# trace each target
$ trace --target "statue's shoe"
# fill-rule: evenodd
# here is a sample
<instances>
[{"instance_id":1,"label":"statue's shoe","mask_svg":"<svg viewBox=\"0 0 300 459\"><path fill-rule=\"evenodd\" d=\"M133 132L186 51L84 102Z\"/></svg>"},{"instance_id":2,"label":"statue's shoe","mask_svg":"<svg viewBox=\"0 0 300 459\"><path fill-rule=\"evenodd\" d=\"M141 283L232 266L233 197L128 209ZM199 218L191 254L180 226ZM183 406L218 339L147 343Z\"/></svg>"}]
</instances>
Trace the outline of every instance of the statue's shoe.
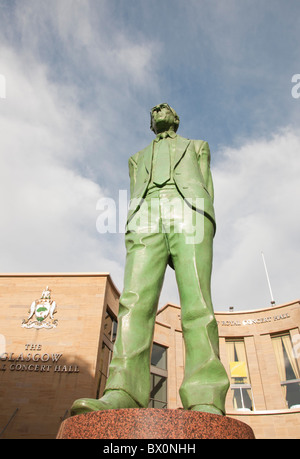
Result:
<instances>
[{"instance_id":1,"label":"statue's shoe","mask_svg":"<svg viewBox=\"0 0 300 459\"><path fill-rule=\"evenodd\" d=\"M190 408L191 411L197 411L211 413L211 414L224 415L224 413L213 405L202 405L198 404L200 405L195 405Z\"/></svg>"},{"instance_id":2,"label":"statue's shoe","mask_svg":"<svg viewBox=\"0 0 300 459\"><path fill-rule=\"evenodd\" d=\"M135 408L141 408L125 391L119 390L112 390L105 393L102 398L98 399L93 399L85 398L76 400L73 404L71 408L71 416L82 414L84 413L102 410L116 409Z\"/></svg>"}]
</instances>

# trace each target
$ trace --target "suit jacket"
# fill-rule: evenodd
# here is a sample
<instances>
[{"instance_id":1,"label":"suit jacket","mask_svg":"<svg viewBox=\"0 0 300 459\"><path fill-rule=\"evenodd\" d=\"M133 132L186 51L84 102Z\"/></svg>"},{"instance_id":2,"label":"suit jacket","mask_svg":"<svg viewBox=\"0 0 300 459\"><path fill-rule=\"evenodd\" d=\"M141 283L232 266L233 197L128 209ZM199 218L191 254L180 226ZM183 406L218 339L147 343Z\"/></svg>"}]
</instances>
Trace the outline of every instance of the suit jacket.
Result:
<instances>
[{"instance_id":1,"label":"suit jacket","mask_svg":"<svg viewBox=\"0 0 300 459\"><path fill-rule=\"evenodd\" d=\"M190 140L177 135L174 168L173 175L176 186L183 197L188 204L197 211L203 214L212 221L215 228L215 217L213 204L214 196L213 183L210 168L210 150L207 142L202 140ZM131 198L128 215L128 222L139 209L143 199L146 195L151 178L152 161L154 148L154 140L146 148L133 155L129 160L130 190ZM202 198L199 203L195 198Z\"/></svg>"}]
</instances>

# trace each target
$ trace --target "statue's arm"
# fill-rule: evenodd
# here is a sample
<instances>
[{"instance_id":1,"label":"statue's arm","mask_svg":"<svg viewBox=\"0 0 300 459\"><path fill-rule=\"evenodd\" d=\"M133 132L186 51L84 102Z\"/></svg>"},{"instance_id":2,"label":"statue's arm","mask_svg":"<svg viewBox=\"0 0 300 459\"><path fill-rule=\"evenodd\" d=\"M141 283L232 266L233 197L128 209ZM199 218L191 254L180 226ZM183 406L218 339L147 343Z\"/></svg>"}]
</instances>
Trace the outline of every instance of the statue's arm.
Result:
<instances>
[{"instance_id":1,"label":"statue's arm","mask_svg":"<svg viewBox=\"0 0 300 459\"><path fill-rule=\"evenodd\" d=\"M205 140L201 145L200 150L199 159L198 159L200 167L205 183L207 190L211 197L213 201L214 199L214 189L211 171L210 166L210 157L211 159L210 151L208 143Z\"/></svg>"},{"instance_id":2,"label":"statue's arm","mask_svg":"<svg viewBox=\"0 0 300 459\"><path fill-rule=\"evenodd\" d=\"M135 186L136 180L137 164L136 160L134 157L130 157L128 163L129 168L130 184L130 193L132 197L133 193Z\"/></svg>"}]
</instances>

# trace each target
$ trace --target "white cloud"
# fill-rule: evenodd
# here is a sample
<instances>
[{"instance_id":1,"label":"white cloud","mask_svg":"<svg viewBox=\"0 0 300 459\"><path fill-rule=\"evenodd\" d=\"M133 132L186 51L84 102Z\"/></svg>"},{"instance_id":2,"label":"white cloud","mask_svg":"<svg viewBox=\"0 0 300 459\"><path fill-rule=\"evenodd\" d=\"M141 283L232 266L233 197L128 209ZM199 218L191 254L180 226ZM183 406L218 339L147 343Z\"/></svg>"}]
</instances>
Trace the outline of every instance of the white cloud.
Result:
<instances>
[{"instance_id":1,"label":"white cloud","mask_svg":"<svg viewBox=\"0 0 300 459\"><path fill-rule=\"evenodd\" d=\"M101 80L109 78L110 82L106 79L106 86L113 85L127 78L131 83L144 87L153 82L153 74L155 70L155 53L157 59L158 51L154 45L155 41L146 39L143 35L131 37L127 30L116 23L110 3L104 0L98 3L87 0L52 0L50 8L48 4L33 0L19 6L15 11L17 28L21 31L23 44L33 52L39 53L42 59L56 51L54 66L61 60L61 70L86 75L86 84L96 78ZM74 74L74 79L78 75Z\"/></svg>"},{"instance_id":2,"label":"white cloud","mask_svg":"<svg viewBox=\"0 0 300 459\"><path fill-rule=\"evenodd\" d=\"M299 297L298 281L300 273L297 260L298 256L300 224L298 215L299 201L299 185L300 163L299 159L300 137L297 133L287 130L276 135L270 140L251 141L238 149L224 149L223 159L213 171L216 195L216 209L218 228L215 240L215 249L213 286L215 309L226 309L232 305L239 309L255 309L269 306L271 300L261 255L264 251L274 297L277 304L290 301Z\"/></svg>"},{"instance_id":3,"label":"white cloud","mask_svg":"<svg viewBox=\"0 0 300 459\"><path fill-rule=\"evenodd\" d=\"M0 112L1 133L0 180L1 212L2 216L0 246L1 257L0 266L1 272L80 271L107 271L114 269L120 278L119 263L105 259L105 247L101 246L96 227L96 202L103 194L101 187L88 177L83 176L74 164L85 155L83 138L89 127L89 117L83 117L78 107L60 89L49 82L44 67L31 60L29 72L25 73L26 67L18 55L11 51L3 49L5 59L2 67L7 81L7 98L1 101Z\"/></svg>"},{"instance_id":4,"label":"white cloud","mask_svg":"<svg viewBox=\"0 0 300 459\"><path fill-rule=\"evenodd\" d=\"M122 286L124 254L124 235L100 235L96 228L97 213L96 204L102 196L112 193L119 176L129 185L127 159L132 153L132 138L122 133L125 107L129 104L131 108L140 104L136 87L155 87L153 59L153 47L151 41L137 43L126 35L125 30L118 29L110 21L111 15L103 1L100 10L90 7L90 2L71 2L54 1L51 8L40 2L21 3L11 14L10 19L16 33L2 31L1 70L6 82L6 99L1 99L0 112L1 133L0 170L1 180L0 184L2 219L0 245L0 272L35 271L110 271L118 288ZM124 172L120 170L120 157L124 151L126 156Z\"/></svg>"}]
</instances>

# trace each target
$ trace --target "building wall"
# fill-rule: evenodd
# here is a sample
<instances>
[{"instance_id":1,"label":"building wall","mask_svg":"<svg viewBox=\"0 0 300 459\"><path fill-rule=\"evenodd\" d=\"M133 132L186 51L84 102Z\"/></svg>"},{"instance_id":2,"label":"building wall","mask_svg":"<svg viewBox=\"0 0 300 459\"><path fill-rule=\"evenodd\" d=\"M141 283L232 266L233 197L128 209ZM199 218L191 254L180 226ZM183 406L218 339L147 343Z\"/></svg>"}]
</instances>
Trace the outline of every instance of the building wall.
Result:
<instances>
[{"instance_id":1,"label":"building wall","mask_svg":"<svg viewBox=\"0 0 300 459\"><path fill-rule=\"evenodd\" d=\"M231 412L227 413L228 416L241 421L249 425L252 429L255 435L256 439L300 439L300 410L269 410L267 411L259 411L251 413L251 414Z\"/></svg>"},{"instance_id":2,"label":"building wall","mask_svg":"<svg viewBox=\"0 0 300 459\"><path fill-rule=\"evenodd\" d=\"M242 411L234 408L233 399L233 391L229 390L226 401L226 411L227 415L247 423L252 427L257 438L300 438L300 406L289 409L286 402L272 343L272 338L284 334L289 335L293 344L298 365L300 369L300 304L298 300L287 304L259 310L237 312L216 312L215 314L218 325L220 341L220 358L230 378L230 364L226 347L228 341L240 340L244 342L250 384L253 398L253 411ZM178 408L182 407L178 393L183 378L184 364L184 348L180 320L180 306L168 304L158 312L154 341L165 345L168 349L168 408Z\"/></svg>"},{"instance_id":3,"label":"building wall","mask_svg":"<svg viewBox=\"0 0 300 459\"><path fill-rule=\"evenodd\" d=\"M107 274L54 274L36 275L0 275L0 333L1 343L0 356L0 397L1 401L0 422L0 438L55 438L62 419L67 416L74 400L83 397L95 397L99 380L99 367L104 318L107 305L117 314L119 294ZM38 299L47 285L51 290L51 298L57 303L57 311L54 316L57 321L57 327L50 329L30 329L22 328L22 321L28 317L28 311L33 300Z\"/></svg>"}]
</instances>

